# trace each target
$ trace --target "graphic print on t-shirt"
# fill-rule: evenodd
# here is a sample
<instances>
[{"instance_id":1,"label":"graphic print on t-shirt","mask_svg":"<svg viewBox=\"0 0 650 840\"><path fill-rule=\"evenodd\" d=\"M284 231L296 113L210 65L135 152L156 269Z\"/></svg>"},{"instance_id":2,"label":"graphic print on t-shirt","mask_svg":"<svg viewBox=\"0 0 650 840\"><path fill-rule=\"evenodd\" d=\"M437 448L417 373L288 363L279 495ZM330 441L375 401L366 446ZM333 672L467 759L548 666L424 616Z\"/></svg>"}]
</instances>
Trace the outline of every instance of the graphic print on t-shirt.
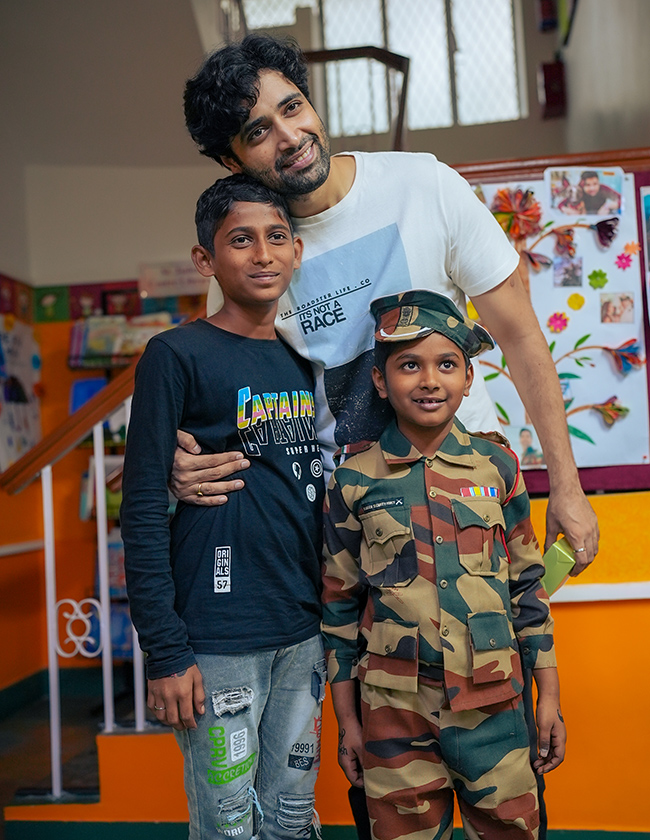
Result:
<instances>
[{"instance_id":1,"label":"graphic print on t-shirt","mask_svg":"<svg viewBox=\"0 0 650 840\"><path fill-rule=\"evenodd\" d=\"M336 422L334 437L337 447L363 440L376 440L392 415L391 407L378 397L371 380L371 370L374 363L374 323L369 310L370 302L377 297L409 289L412 285L405 252L397 224L392 224L352 242L305 261L280 302L278 317L278 330L300 353L323 367L325 371L318 374L325 393L328 407ZM322 418L318 418L318 426L322 427Z\"/></svg>"},{"instance_id":2,"label":"graphic print on t-shirt","mask_svg":"<svg viewBox=\"0 0 650 840\"><path fill-rule=\"evenodd\" d=\"M320 451L316 439L314 396L310 391L298 390L275 392L253 393L249 385L238 389L237 410L237 428L247 456L261 456L261 447L266 446L271 442L277 445L286 445L286 455L295 455ZM301 474L293 467L296 478L300 480Z\"/></svg>"}]
</instances>

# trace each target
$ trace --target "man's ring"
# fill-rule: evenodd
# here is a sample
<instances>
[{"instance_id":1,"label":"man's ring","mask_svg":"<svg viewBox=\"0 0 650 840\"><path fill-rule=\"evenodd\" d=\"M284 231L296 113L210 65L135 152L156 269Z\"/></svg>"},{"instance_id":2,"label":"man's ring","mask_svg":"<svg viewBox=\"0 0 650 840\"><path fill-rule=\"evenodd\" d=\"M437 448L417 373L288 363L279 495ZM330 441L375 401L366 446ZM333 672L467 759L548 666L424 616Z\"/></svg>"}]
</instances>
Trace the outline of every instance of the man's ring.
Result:
<instances>
[{"instance_id":1,"label":"man's ring","mask_svg":"<svg viewBox=\"0 0 650 840\"><path fill-rule=\"evenodd\" d=\"M159 707L155 705L153 706L154 710L159 711L164 711L166 707Z\"/></svg>"},{"instance_id":2,"label":"man's ring","mask_svg":"<svg viewBox=\"0 0 650 840\"><path fill-rule=\"evenodd\" d=\"M199 483L196 495L198 496L202 496L204 495L201 489L202 485L202 483Z\"/></svg>"},{"instance_id":3,"label":"man's ring","mask_svg":"<svg viewBox=\"0 0 650 840\"><path fill-rule=\"evenodd\" d=\"M584 547L575 549L574 550L575 553L584 552L587 550L585 549L587 548Z\"/></svg>"}]
</instances>

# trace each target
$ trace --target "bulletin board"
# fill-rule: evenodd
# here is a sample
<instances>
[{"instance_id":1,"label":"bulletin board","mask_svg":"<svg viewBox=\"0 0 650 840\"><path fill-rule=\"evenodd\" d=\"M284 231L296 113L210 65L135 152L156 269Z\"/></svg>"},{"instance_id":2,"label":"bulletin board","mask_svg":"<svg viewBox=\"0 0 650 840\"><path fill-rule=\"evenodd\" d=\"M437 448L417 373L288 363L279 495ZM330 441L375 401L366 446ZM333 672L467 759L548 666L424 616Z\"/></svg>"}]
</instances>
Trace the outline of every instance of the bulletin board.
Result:
<instances>
[{"instance_id":1,"label":"bulletin board","mask_svg":"<svg viewBox=\"0 0 650 840\"><path fill-rule=\"evenodd\" d=\"M646 266L650 217L650 150L631 150L618 160L614 152L604 159L585 155L458 167L503 227L522 257L521 267L533 305L560 378L573 451L585 490L621 490L650 488L650 418L646 356L648 314L647 309L648 272ZM505 434L520 457L531 493L548 493L548 481L538 438L514 387L500 349L481 355L479 362ZM632 158L633 172L624 157Z\"/></svg>"}]
</instances>

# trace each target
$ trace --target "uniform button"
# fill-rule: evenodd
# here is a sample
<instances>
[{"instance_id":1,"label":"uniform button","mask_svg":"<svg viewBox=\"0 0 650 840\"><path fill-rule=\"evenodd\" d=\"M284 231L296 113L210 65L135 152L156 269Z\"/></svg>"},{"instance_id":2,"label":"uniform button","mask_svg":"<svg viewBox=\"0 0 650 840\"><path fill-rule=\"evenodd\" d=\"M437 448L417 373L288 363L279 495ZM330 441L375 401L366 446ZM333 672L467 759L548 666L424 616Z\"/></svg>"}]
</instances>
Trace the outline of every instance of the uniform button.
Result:
<instances>
[{"instance_id":1,"label":"uniform button","mask_svg":"<svg viewBox=\"0 0 650 840\"><path fill-rule=\"evenodd\" d=\"M379 537L383 535L383 531L381 528L377 528L375 531L376 536L380 536Z\"/></svg>"},{"instance_id":2,"label":"uniform button","mask_svg":"<svg viewBox=\"0 0 650 840\"><path fill-rule=\"evenodd\" d=\"M431 498L435 498L436 496L436 492L432 487L429 491L429 495Z\"/></svg>"},{"instance_id":3,"label":"uniform button","mask_svg":"<svg viewBox=\"0 0 650 840\"><path fill-rule=\"evenodd\" d=\"M490 516L489 514L485 514L483 517L483 518L485 522L489 522L490 520Z\"/></svg>"},{"instance_id":4,"label":"uniform button","mask_svg":"<svg viewBox=\"0 0 650 840\"><path fill-rule=\"evenodd\" d=\"M444 627L442 631L442 635L446 637L447 636L449 635L449 629L448 627Z\"/></svg>"},{"instance_id":5,"label":"uniform button","mask_svg":"<svg viewBox=\"0 0 650 840\"><path fill-rule=\"evenodd\" d=\"M494 648L496 647L496 643L495 639L491 639L490 638L489 643L492 648Z\"/></svg>"},{"instance_id":6,"label":"uniform button","mask_svg":"<svg viewBox=\"0 0 650 840\"><path fill-rule=\"evenodd\" d=\"M523 653L525 654L529 654L531 650L530 647L527 646L523 648Z\"/></svg>"},{"instance_id":7,"label":"uniform button","mask_svg":"<svg viewBox=\"0 0 650 840\"><path fill-rule=\"evenodd\" d=\"M441 544L444 541L442 536L440 535L439 535L435 537L435 541L437 544Z\"/></svg>"},{"instance_id":8,"label":"uniform button","mask_svg":"<svg viewBox=\"0 0 650 840\"><path fill-rule=\"evenodd\" d=\"M426 461L427 466L430 468L432 468L433 464L433 459L431 458L427 458Z\"/></svg>"},{"instance_id":9,"label":"uniform button","mask_svg":"<svg viewBox=\"0 0 650 840\"><path fill-rule=\"evenodd\" d=\"M448 584L447 580L444 580L444 579L440 581L440 586L442 589L446 589L448 585Z\"/></svg>"},{"instance_id":10,"label":"uniform button","mask_svg":"<svg viewBox=\"0 0 650 840\"><path fill-rule=\"evenodd\" d=\"M385 647L385 652L388 654L390 654L393 650L392 646L388 644Z\"/></svg>"}]
</instances>

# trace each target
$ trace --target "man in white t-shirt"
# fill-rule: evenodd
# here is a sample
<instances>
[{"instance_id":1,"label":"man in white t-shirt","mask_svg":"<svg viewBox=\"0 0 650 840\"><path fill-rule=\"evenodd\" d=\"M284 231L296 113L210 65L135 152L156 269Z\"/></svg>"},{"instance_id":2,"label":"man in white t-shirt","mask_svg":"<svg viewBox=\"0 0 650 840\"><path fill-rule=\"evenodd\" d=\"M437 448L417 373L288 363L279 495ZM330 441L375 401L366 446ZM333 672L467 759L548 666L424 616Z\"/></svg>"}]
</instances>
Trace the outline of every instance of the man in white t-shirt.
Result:
<instances>
[{"instance_id":1,"label":"man in white t-shirt","mask_svg":"<svg viewBox=\"0 0 650 840\"><path fill-rule=\"evenodd\" d=\"M286 196L305 248L302 268L279 303L278 332L314 364L318 377L316 397L319 438L328 468L334 450L378 435L384 420L373 400L370 374L373 327L368 305L373 298L411 288L429 288L447 294L463 308L466 293L504 353L511 374L542 445L550 482L546 540L547 548L562 531L577 551L576 575L584 569L597 554L599 533L596 516L582 491L568 437L564 406L554 364L518 272L518 256L489 212L473 195L466 181L431 155L400 153L344 153L330 158L329 138L309 99L306 68L298 49L266 36L248 36L242 43L227 46L208 57L197 75L187 82L185 94L186 124L200 151L234 172L245 172ZM243 488L243 479L231 476L250 465L240 452L198 455L194 439L180 432L178 453L171 484L176 496L190 503L211 505L227 503L228 493ZM489 431L499 427L482 382L462 419L469 429ZM207 305L211 312L220 306L211 288Z\"/></svg>"}]
</instances>

